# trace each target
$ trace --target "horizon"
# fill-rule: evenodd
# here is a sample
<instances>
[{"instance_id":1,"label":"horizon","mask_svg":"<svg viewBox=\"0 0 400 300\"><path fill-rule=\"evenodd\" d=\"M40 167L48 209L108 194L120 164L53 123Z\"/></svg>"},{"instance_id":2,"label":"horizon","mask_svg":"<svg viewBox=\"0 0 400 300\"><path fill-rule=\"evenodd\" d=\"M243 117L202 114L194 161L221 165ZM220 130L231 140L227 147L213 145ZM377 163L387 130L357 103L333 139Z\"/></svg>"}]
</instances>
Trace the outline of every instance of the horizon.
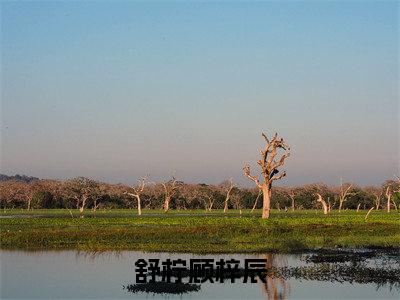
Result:
<instances>
[{"instance_id":1,"label":"horizon","mask_svg":"<svg viewBox=\"0 0 400 300\"><path fill-rule=\"evenodd\" d=\"M25 174L39 178L60 179L73 178L79 175L110 183L136 184L137 179L148 174L155 180L166 179L173 175L185 182L219 183L232 177L239 186L254 186L242 173L243 162L250 163L253 174L259 174L257 166L258 152L264 145L261 132L270 136L276 132L292 147L291 155L282 169L287 171L287 176L277 186L292 186L321 182L330 186L339 184L340 179L363 186L378 185L400 173L399 100L399 3L395 1L379 2L255 2L251 3L107 2L23 2L1 1L1 174Z\"/></svg>"},{"instance_id":2,"label":"horizon","mask_svg":"<svg viewBox=\"0 0 400 300\"><path fill-rule=\"evenodd\" d=\"M64 181L73 180L79 178L85 178L96 181L96 182L105 184L118 185L137 186L138 182L131 183L129 182L117 182L103 181L90 177L78 176L66 178L41 178L24 174L14 174L10 175L1 173L0 176L15 177L19 176L24 177L33 178L36 180L45 180ZM325 185L328 187L340 187L340 182L337 184L328 184L324 182L310 182L301 184L293 185L282 185L279 181L272 187L283 188L291 188L302 187L310 185ZM382 186L388 181L392 181L396 182L397 178L396 175L392 178L388 178L384 180L381 184L369 185L363 185L356 182L342 181L343 185L350 184L355 188L357 187L361 188L374 187L378 188ZM220 182L190 182L181 180L178 178L176 178L177 182L180 182L184 184L195 185L200 185L205 184L211 186L218 186L225 183L229 178ZM234 186L238 188L253 189L251 188L257 189L257 187L254 183L252 184L239 184L233 181ZM153 178L149 177L149 181L154 184L160 184L173 178L158 178L157 180L153 180Z\"/></svg>"}]
</instances>

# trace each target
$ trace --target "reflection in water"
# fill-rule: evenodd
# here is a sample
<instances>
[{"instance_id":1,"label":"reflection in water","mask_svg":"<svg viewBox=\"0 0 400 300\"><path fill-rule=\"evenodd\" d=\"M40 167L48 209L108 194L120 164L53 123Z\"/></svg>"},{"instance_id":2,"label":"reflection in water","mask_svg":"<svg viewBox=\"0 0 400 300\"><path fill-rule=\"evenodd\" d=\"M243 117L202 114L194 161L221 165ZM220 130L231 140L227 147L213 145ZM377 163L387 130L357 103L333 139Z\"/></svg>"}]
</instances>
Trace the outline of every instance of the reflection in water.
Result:
<instances>
[{"instance_id":1,"label":"reflection in water","mask_svg":"<svg viewBox=\"0 0 400 300\"><path fill-rule=\"evenodd\" d=\"M100 258L105 259L110 259L114 258L119 259L123 259L123 252L121 251L97 251L99 250L93 251L83 251L77 250L75 253L75 257L78 259L83 258L86 260L95 261L95 260Z\"/></svg>"},{"instance_id":2,"label":"reflection in water","mask_svg":"<svg viewBox=\"0 0 400 300\"><path fill-rule=\"evenodd\" d=\"M33 252L11 251L1 251L1 275L0 298L5 299L39 298L43 299L68 298L74 299L101 298L118 298L141 299L150 295L155 298L181 299L182 295L190 295L193 299L198 298L260 299L321 298L374 298L397 298L400 291L400 251L362 250L345 251L336 249L315 251L296 255L271 254L259 255L209 255L201 256L190 254L151 253L128 251L117 252L55 251ZM192 259L235 259L241 261L240 267L244 267L244 259L267 258L265 283L257 279L258 283L242 283L246 273L244 269L239 268L237 274L238 280L232 284L229 279L222 283L189 283L190 273L188 269L182 272L183 282L179 284L174 283L138 284L135 280L135 262L140 259L182 259L188 261Z\"/></svg>"},{"instance_id":3,"label":"reflection in water","mask_svg":"<svg viewBox=\"0 0 400 300\"><path fill-rule=\"evenodd\" d=\"M283 268L278 270L279 275L282 278L290 278L320 281L358 283L363 284L374 283L378 289L384 286L388 286L391 289L395 289L400 291L400 270L396 269L376 268L364 266L353 266L324 264L313 266Z\"/></svg>"},{"instance_id":4,"label":"reflection in water","mask_svg":"<svg viewBox=\"0 0 400 300\"><path fill-rule=\"evenodd\" d=\"M142 293L163 294L187 294L187 293L200 291L201 285L196 284L184 283L179 283L157 282L152 283L138 284L132 284L122 287L129 292L134 293L138 293L138 292Z\"/></svg>"},{"instance_id":5,"label":"reflection in water","mask_svg":"<svg viewBox=\"0 0 400 300\"><path fill-rule=\"evenodd\" d=\"M265 282L257 279L265 299L272 300L281 300L286 299L290 296L291 288L288 281L291 279L326 282L370 284L375 284L377 291L381 288L386 287L400 291L400 258L398 253L384 253L377 251L360 251L321 250L323 251L309 253L301 255L299 260L303 264L296 266L288 266L287 258L283 255L269 254L260 255L259 258L266 259L266 265ZM154 282L155 283L137 284L131 284L124 287L127 291L132 293L175 294L180 294L200 291L201 285ZM244 269L239 268L237 271L237 279L243 278L247 274ZM189 277L190 270L186 268L182 271L182 278ZM213 276L215 277L216 271L214 270ZM146 276L150 276L149 272Z\"/></svg>"},{"instance_id":6,"label":"reflection in water","mask_svg":"<svg viewBox=\"0 0 400 300\"><path fill-rule=\"evenodd\" d=\"M262 291L266 299L271 300L281 300L286 299L290 291L290 286L283 277L276 276L276 274L272 271L279 268L277 260L279 258L273 254L267 254L262 256L267 259L266 268L269 271L265 283L261 283ZM286 264L286 261L281 257L279 264Z\"/></svg>"}]
</instances>

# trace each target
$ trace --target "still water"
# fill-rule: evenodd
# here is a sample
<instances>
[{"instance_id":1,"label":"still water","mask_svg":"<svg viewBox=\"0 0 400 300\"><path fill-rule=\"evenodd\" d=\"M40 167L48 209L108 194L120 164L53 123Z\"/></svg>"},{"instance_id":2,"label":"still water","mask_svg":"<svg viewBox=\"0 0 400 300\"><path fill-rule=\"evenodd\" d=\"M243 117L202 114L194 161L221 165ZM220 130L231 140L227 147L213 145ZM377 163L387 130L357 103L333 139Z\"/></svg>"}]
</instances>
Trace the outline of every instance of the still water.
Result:
<instances>
[{"instance_id":1,"label":"still water","mask_svg":"<svg viewBox=\"0 0 400 300\"><path fill-rule=\"evenodd\" d=\"M11 299L39 298L44 299L82 299L95 298L118 299L124 298L131 299L329 299L400 299L400 260L399 253L390 253L362 252L356 255L347 253L308 253L296 255L279 255L275 254L255 255L202 255L136 252L132 251L94 253L71 251L49 251L41 252L1 251L1 299ZM168 258L172 260L180 259L185 260L200 258L225 259L235 259L240 261L240 265L244 267L244 260L251 258L262 258L267 260L266 267L276 271L266 276L266 282L244 283L240 278L237 282L185 284L178 295L171 284L168 288L155 289L151 284L145 286L136 283L135 262L139 259L159 259L164 262ZM183 278L183 282L188 282L188 278Z\"/></svg>"}]
</instances>

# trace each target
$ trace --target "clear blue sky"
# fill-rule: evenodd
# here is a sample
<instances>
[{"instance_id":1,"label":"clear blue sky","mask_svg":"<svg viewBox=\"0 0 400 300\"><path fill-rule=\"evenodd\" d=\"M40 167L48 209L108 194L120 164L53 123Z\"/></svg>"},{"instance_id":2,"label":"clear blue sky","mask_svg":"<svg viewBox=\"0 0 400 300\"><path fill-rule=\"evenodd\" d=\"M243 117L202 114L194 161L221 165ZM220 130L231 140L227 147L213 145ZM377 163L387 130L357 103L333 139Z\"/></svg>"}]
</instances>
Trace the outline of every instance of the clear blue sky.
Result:
<instances>
[{"instance_id":1,"label":"clear blue sky","mask_svg":"<svg viewBox=\"0 0 400 300\"><path fill-rule=\"evenodd\" d=\"M280 184L299 184L315 182L338 183L340 178L360 184L379 184L399 171L399 5L398 1L282 2L129 2L63 1L41 2L1 1L1 172L8 174L20 173L47 178L64 178L84 176L111 182L134 183L138 176L149 174L156 180L175 174L184 181L217 183L231 176L242 185L249 182L241 175L243 162L254 163L263 144L260 134L263 129L268 135L278 131L292 147L292 155L286 166L288 177Z\"/></svg>"}]
</instances>

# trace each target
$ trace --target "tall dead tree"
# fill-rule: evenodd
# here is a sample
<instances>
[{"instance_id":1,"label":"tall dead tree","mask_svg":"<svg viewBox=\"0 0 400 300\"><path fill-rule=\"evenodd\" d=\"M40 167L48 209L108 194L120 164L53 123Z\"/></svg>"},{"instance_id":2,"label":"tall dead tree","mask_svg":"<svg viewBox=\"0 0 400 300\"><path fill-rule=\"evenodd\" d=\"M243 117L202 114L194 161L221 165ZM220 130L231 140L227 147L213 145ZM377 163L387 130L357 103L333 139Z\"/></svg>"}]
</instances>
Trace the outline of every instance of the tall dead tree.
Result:
<instances>
[{"instance_id":1,"label":"tall dead tree","mask_svg":"<svg viewBox=\"0 0 400 300\"><path fill-rule=\"evenodd\" d=\"M234 184L232 179L229 180L229 184L226 188L226 195L224 203L224 213L226 213L228 209L228 202L229 202L232 190L234 188Z\"/></svg>"},{"instance_id":2,"label":"tall dead tree","mask_svg":"<svg viewBox=\"0 0 400 300\"><path fill-rule=\"evenodd\" d=\"M149 184L148 179L148 177L144 177L138 180L138 182L139 182L137 187L131 187L131 188L133 192L126 192L124 193L132 197L136 198L137 201L138 215L140 215L142 214L141 205L141 196L143 193L146 185Z\"/></svg>"},{"instance_id":3,"label":"tall dead tree","mask_svg":"<svg viewBox=\"0 0 400 300\"><path fill-rule=\"evenodd\" d=\"M273 181L278 180L286 176L286 172L284 170L281 174L278 169L285 164L285 159L291 156L289 152L290 148L283 140L283 138L278 138L277 132L270 141L264 133L262 135L266 141L266 145L264 150L260 150L261 159L257 161L258 164L261 168L261 173L264 181L260 182L259 177L251 175L250 165L245 164L243 168L244 175L254 182L258 188L262 191L263 195L263 201L262 218L269 218L270 212L271 190ZM279 159L276 159L278 154L279 149L284 151L284 152Z\"/></svg>"},{"instance_id":4,"label":"tall dead tree","mask_svg":"<svg viewBox=\"0 0 400 300\"><path fill-rule=\"evenodd\" d=\"M163 182L162 184L164 188L165 196L164 200L163 207L164 212L167 212L169 209L170 202L172 198L175 194L178 188L177 182L175 177L171 177L173 178L167 182Z\"/></svg>"},{"instance_id":5,"label":"tall dead tree","mask_svg":"<svg viewBox=\"0 0 400 300\"><path fill-rule=\"evenodd\" d=\"M322 208L325 215L328 214L328 206L326 202L321 195L321 194L318 193L316 194L318 198L317 201L318 202L322 204Z\"/></svg>"},{"instance_id":6,"label":"tall dead tree","mask_svg":"<svg viewBox=\"0 0 400 300\"><path fill-rule=\"evenodd\" d=\"M344 202L348 199L345 198L350 195L350 191L352 187L352 184L343 185L343 181L341 177L340 182L339 199L339 212L342 210Z\"/></svg>"},{"instance_id":7,"label":"tall dead tree","mask_svg":"<svg viewBox=\"0 0 400 300\"><path fill-rule=\"evenodd\" d=\"M384 183L383 187L387 201L386 204L386 208L387 212L390 212L392 203L393 203L393 207L397 210L397 206L396 201L400 196L400 180L399 178L395 176L397 180L388 180Z\"/></svg>"},{"instance_id":8,"label":"tall dead tree","mask_svg":"<svg viewBox=\"0 0 400 300\"><path fill-rule=\"evenodd\" d=\"M391 200L392 194L391 187L389 186L387 186L385 194L387 199L387 212L390 212Z\"/></svg>"}]
</instances>

